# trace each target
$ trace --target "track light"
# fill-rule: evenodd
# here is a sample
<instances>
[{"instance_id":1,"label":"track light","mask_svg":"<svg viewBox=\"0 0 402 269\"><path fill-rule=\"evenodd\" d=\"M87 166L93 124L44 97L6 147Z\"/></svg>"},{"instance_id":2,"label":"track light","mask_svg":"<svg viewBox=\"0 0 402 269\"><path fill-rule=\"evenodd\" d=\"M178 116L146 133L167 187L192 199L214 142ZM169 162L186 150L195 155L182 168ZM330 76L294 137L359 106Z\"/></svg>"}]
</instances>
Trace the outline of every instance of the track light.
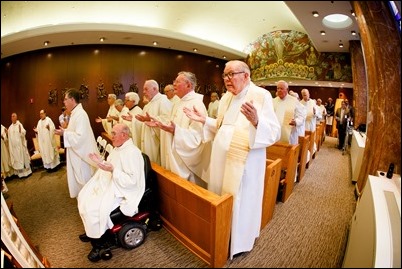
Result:
<instances>
[{"instance_id":1,"label":"track light","mask_svg":"<svg viewBox=\"0 0 402 269\"><path fill-rule=\"evenodd\" d=\"M317 11L313 11L312 13L314 17L319 17L319 13Z\"/></svg>"},{"instance_id":2,"label":"track light","mask_svg":"<svg viewBox=\"0 0 402 269\"><path fill-rule=\"evenodd\" d=\"M324 31L320 31L320 34L323 36L327 35L326 34L326 32Z\"/></svg>"}]
</instances>

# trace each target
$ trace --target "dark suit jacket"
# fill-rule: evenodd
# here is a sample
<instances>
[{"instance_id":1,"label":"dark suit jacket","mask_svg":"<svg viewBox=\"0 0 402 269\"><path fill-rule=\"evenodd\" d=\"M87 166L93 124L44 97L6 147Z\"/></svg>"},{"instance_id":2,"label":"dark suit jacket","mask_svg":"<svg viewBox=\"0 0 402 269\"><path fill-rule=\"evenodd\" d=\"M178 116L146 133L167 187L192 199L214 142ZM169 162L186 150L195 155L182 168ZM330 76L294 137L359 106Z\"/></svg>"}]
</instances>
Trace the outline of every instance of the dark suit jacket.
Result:
<instances>
[{"instance_id":1,"label":"dark suit jacket","mask_svg":"<svg viewBox=\"0 0 402 269\"><path fill-rule=\"evenodd\" d=\"M341 126L343 130L344 129L346 128L347 120L350 116L350 113L348 109L346 107L343 118L341 120L341 108L338 108L336 111L335 115L337 123L336 127L338 128L336 129L340 129Z\"/></svg>"}]
</instances>

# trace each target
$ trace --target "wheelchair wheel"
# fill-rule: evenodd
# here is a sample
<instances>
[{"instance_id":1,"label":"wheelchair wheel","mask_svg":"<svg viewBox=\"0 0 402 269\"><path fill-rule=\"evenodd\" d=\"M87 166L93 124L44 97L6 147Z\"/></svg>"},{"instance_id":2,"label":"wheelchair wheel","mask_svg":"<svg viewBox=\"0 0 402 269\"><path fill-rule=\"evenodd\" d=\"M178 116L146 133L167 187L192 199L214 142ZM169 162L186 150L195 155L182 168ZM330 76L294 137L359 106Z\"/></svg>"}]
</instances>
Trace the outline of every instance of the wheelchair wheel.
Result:
<instances>
[{"instance_id":1,"label":"wheelchair wheel","mask_svg":"<svg viewBox=\"0 0 402 269\"><path fill-rule=\"evenodd\" d=\"M99 254L100 256L103 260L107 260L111 259L113 255L112 254L111 250L109 249L101 249Z\"/></svg>"},{"instance_id":2,"label":"wheelchair wheel","mask_svg":"<svg viewBox=\"0 0 402 269\"><path fill-rule=\"evenodd\" d=\"M123 248L130 249L131 249L135 248L139 246L144 242L146 235L146 230L143 224L137 223L126 223L119 232L118 234L118 238L119 242Z\"/></svg>"}]
</instances>

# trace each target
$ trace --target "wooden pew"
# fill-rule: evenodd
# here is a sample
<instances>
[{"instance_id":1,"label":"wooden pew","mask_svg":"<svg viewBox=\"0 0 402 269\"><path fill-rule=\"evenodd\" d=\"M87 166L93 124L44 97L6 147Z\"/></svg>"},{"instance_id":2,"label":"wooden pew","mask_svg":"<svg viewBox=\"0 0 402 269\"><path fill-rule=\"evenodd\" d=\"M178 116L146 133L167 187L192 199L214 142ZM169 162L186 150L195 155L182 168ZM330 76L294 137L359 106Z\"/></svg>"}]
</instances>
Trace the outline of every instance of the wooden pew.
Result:
<instances>
[{"instance_id":1,"label":"wooden pew","mask_svg":"<svg viewBox=\"0 0 402 269\"><path fill-rule=\"evenodd\" d=\"M261 230L269 223L273 216L279 185L281 170L282 160L280 159L272 160L267 158L266 162L266 166L264 186L264 192L262 206Z\"/></svg>"},{"instance_id":2,"label":"wooden pew","mask_svg":"<svg viewBox=\"0 0 402 269\"><path fill-rule=\"evenodd\" d=\"M220 196L188 181L152 162L152 168L156 173L157 178L160 215L164 226L172 235L191 251L203 260L211 267L222 267L226 264L228 257L233 201L233 196L229 194Z\"/></svg>"},{"instance_id":3,"label":"wooden pew","mask_svg":"<svg viewBox=\"0 0 402 269\"><path fill-rule=\"evenodd\" d=\"M320 121L318 124L317 122L316 129L316 139L317 153L320 149L322 144L322 139L324 131L323 126L324 126Z\"/></svg>"},{"instance_id":4,"label":"wooden pew","mask_svg":"<svg viewBox=\"0 0 402 269\"><path fill-rule=\"evenodd\" d=\"M315 131L305 131L305 136L309 135L310 136L309 151L307 161L306 168L309 168L313 160L314 149L315 137Z\"/></svg>"},{"instance_id":5,"label":"wooden pew","mask_svg":"<svg viewBox=\"0 0 402 269\"><path fill-rule=\"evenodd\" d=\"M306 136L299 136L298 142L299 142L300 147L298 160L297 177L297 182L300 182L304 176L306 168L307 161L310 142L310 136L308 135Z\"/></svg>"},{"instance_id":6,"label":"wooden pew","mask_svg":"<svg viewBox=\"0 0 402 269\"><path fill-rule=\"evenodd\" d=\"M267 159L271 159L274 160L278 159L282 159L282 163L281 168L282 171L286 171L284 178L280 177L280 192L277 194L280 195L280 200L284 203L288 199L292 192L295 178L297 170L298 157L300 148L300 145L292 145L282 142L277 142L266 149L267 155Z\"/></svg>"}]
</instances>

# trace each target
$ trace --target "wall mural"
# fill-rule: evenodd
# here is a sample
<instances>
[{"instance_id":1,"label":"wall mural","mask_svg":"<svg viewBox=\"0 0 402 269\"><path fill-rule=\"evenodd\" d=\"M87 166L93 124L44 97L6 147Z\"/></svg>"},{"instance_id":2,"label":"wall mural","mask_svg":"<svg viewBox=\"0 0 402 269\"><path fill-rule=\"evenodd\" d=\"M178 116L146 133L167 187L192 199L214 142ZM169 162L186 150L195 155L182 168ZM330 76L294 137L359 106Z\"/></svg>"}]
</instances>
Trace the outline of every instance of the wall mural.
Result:
<instances>
[{"instance_id":1,"label":"wall mural","mask_svg":"<svg viewBox=\"0 0 402 269\"><path fill-rule=\"evenodd\" d=\"M282 79L303 79L308 80L352 82L352 75L350 53L329 53L325 52L319 53L314 47L307 34L301 32L288 30L281 30L265 34L249 45L246 49L248 56L246 60L251 69L251 77L253 81L270 81Z\"/></svg>"}]
</instances>

